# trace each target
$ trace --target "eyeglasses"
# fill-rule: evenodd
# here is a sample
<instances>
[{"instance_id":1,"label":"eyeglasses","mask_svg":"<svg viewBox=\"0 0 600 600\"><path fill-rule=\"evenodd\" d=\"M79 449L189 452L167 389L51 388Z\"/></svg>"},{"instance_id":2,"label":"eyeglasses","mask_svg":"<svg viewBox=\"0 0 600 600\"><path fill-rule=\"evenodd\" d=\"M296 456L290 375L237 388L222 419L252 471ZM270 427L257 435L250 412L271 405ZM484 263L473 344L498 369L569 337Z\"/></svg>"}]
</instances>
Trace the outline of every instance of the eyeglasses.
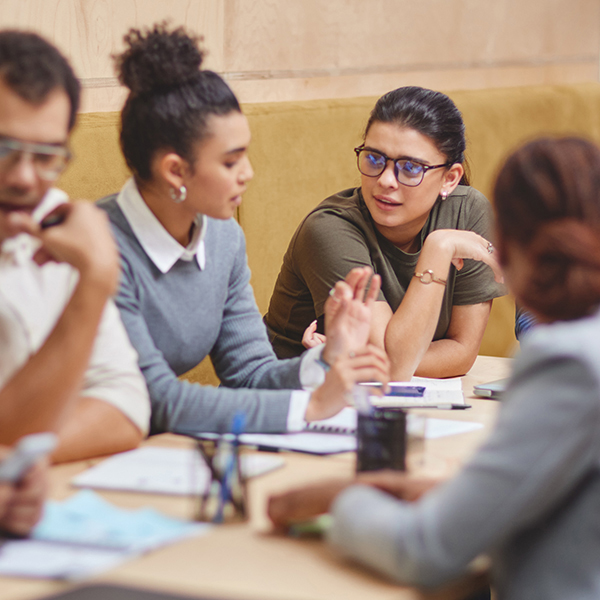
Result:
<instances>
[{"instance_id":1,"label":"eyeglasses","mask_svg":"<svg viewBox=\"0 0 600 600\"><path fill-rule=\"evenodd\" d=\"M71 153L66 146L47 144L26 142L12 138L0 136L0 172L9 169L20 161L25 155L31 160L36 173L40 178L46 181L55 181L66 167L71 157Z\"/></svg>"},{"instance_id":2,"label":"eyeglasses","mask_svg":"<svg viewBox=\"0 0 600 600\"><path fill-rule=\"evenodd\" d=\"M370 177L377 177L383 173L386 168L389 161L394 162L394 175L399 183L406 186L413 187L420 185L427 171L449 166L453 163L448 163L437 165L425 165L419 162L409 159L393 159L380 152L366 148L362 145L354 149L357 156L357 165L360 172L364 175Z\"/></svg>"}]
</instances>

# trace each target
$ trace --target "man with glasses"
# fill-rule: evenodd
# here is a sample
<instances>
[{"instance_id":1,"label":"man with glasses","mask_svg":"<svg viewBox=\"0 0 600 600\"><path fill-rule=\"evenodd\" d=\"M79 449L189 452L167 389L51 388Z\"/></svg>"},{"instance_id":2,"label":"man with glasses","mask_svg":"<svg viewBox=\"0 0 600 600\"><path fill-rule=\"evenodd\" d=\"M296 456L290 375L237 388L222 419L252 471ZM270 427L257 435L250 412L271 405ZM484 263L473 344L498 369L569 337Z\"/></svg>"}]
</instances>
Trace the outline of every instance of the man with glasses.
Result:
<instances>
[{"instance_id":1,"label":"man with glasses","mask_svg":"<svg viewBox=\"0 0 600 600\"><path fill-rule=\"evenodd\" d=\"M68 203L66 195L51 186L69 162L68 138L75 121L81 87L65 58L53 46L35 34L13 31L0 31L0 276L0 444L12 444L23 435L46 430L58 431L59 441L54 460L73 460L135 448L147 432L150 408L146 387L137 364L137 358L110 298L116 290L119 277L119 259L104 213L89 203Z\"/></svg>"}]
</instances>

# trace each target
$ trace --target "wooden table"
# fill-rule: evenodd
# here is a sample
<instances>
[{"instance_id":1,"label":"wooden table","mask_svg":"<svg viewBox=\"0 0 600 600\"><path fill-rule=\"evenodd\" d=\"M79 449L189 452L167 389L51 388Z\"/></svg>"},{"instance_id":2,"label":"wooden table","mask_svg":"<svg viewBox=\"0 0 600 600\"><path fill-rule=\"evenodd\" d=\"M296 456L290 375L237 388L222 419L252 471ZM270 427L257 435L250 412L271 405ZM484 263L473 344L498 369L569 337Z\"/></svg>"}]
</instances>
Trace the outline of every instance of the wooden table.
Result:
<instances>
[{"instance_id":1,"label":"wooden table","mask_svg":"<svg viewBox=\"0 0 600 600\"><path fill-rule=\"evenodd\" d=\"M423 598L456 598L465 593L463 584L447 588L434 595L424 596L415 590L398 586L340 558L319 540L298 540L272 534L265 510L267 498L273 492L321 479L350 476L354 468L353 453L323 457L286 453L284 468L254 479L249 483L250 521L243 524L217 526L207 535L181 542L136 559L98 577L97 581L119 583L192 595L248 600L364 600L397 600ZM471 395L473 385L505 377L510 369L510 359L480 356L472 370L463 380L465 396L474 407L463 411L420 410L431 417L482 422L485 428L470 433L427 441L423 471L434 476L453 473L485 438L495 419L498 404L494 401L476 399ZM194 504L190 498L103 491L102 496L119 506L135 508L150 505L172 516L188 518L193 514ZM27 600L58 592L71 586L61 582L0 578L0 599L5 600ZM69 483L72 477L98 461L84 461L53 467L51 471L51 498L64 499L74 492ZM186 438L168 434L152 438L145 444L187 447L192 443Z\"/></svg>"}]
</instances>

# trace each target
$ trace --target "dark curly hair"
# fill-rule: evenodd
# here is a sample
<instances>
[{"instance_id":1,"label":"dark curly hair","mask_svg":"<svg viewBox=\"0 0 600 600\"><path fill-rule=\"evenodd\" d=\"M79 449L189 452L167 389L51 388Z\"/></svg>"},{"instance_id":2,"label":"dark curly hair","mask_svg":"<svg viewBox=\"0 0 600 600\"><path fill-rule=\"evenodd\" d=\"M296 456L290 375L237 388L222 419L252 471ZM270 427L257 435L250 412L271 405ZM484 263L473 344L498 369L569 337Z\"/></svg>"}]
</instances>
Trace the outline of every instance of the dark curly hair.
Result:
<instances>
[{"instance_id":1,"label":"dark curly hair","mask_svg":"<svg viewBox=\"0 0 600 600\"><path fill-rule=\"evenodd\" d=\"M123 53L114 57L119 80L130 92L121 114L121 147L127 163L137 178L147 181L151 178L151 161L156 152L162 149L171 149L193 166L198 142L206 137L208 118L212 115L224 115L241 110L235 95L219 75L209 70L200 70L204 54L199 47L201 38L190 34L180 27L170 31L167 24L163 22L145 30L132 29L123 37L127 48Z\"/></svg>"},{"instance_id":2,"label":"dark curly hair","mask_svg":"<svg viewBox=\"0 0 600 600\"><path fill-rule=\"evenodd\" d=\"M64 89L70 101L69 131L74 126L80 100L80 84L66 58L51 44L35 33L12 30L2 30L0 34L0 77L15 93L25 100L33 104L42 104L51 92L58 88Z\"/></svg>"},{"instance_id":3,"label":"dark curly hair","mask_svg":"<svg viewBox=\"0 0 600 600\"><path fill-rule=\"evenodd\" d=\"M510 156L498 175L494 191L501 261L507 266L508 257L504 249L509 243L525 254L531 267L526 290L515 290L524 306L552 320L566 320L578 318L590 313L600 304L600 148L584 139L570 137L557 139L544 138L528 143Z\"/></svg>"},{"instance_id":4,"label":"dark curly hair","mask_svg":"<svg viewBox=\"0 0 600 600\"><path fill-rule=\"evenodd\" d=\"M460 183L464 185L469 185L465 155L466 144L464 123L460 112L452 100L443 93L415 86L407 86L390 91L380 98L373 109L365 129L364 138L374 122L392 123L415 130L429 138L433 141L440 152L446 156L448 163L461 163L466 171Z\"/></svg>"}]
</instances>

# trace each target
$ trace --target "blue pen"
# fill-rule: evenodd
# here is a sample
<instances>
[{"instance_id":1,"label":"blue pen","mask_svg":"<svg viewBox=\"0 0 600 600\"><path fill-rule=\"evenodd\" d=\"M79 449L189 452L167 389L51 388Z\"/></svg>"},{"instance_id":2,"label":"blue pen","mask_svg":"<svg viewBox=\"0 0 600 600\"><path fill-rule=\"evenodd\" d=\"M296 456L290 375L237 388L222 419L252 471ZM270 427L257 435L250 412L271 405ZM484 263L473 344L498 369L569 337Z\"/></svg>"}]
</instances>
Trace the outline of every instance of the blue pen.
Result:
<instances>
[{"instance_id":1,"label":"blue pen","mask_svg":"<svg viewBox=\"0 0 600 600\"><path fill-rule=\"evenodd\" d=\"M230 445L224 437L221 443L225 443L229 451L229 455L225 457L222 474L219 506L214 521L220 523L224 521L224 510L227 503L231 502L236 510L240 512L245 516L245 505L244 496L241 486L241 477L239 461L239 435L244 431L246 419L245 413L241 412L236 412L233 419L231 429L234 437Z\"/></svg>"}]
</instances>

